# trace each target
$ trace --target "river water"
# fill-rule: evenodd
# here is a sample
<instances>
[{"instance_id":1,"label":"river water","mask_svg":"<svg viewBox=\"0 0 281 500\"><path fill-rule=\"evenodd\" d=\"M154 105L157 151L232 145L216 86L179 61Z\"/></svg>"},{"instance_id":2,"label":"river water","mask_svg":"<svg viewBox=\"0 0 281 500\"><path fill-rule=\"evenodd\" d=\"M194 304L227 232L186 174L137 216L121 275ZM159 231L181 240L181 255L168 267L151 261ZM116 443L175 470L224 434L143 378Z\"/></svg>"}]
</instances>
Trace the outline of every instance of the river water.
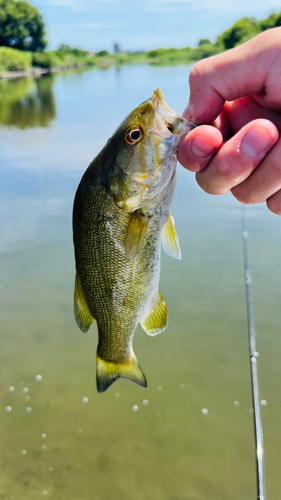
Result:
<instances>
[{"instance_id":1,"label":"river water","mask_svg":"<svg viewBox=\"0 0 281 500\"><path fill-rule=\"evenodd\" d=\"M0 156L1 160L0 211L1 376L0 431L1 466L0 471L0 500L36 500L46 496L56 500L247 500L255 498L255 467L241 233L240 206L232 196L212 197L198 189L193 175L179 166L179 178L172 211L181 243L183 258L180 262L162 254L161 290L169 310L169 327L163 334L150 339L139 327L134 338L134 349L148 380L148 388L144 389L126 380L119 380L104 394L97 394L95 378L96 325L84 336L76 326L73 314L74 263L71 222L73 198L82 173L127 113L161 86L170 105L181 113L188 100L188 67L127 66L120 68L63 73L41 78L0 82ZM275 500L280 496L281 424L281 308L281 240L280 219L261 205L245 209L250 238L249 247L252 272L264 426L268 499Z\"/></svg>"}]
</instances>

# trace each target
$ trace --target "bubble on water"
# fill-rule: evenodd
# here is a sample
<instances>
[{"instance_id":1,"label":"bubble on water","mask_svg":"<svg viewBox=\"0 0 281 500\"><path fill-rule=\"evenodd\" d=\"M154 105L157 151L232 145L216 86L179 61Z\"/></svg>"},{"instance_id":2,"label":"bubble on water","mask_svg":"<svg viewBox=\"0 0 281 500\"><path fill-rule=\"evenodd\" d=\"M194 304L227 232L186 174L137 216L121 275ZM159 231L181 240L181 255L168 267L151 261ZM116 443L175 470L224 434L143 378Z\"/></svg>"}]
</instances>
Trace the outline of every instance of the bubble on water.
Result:
<instances>
[{"instance_id":1,"label":"bubble on water","mask_svg":"<svg viewBox=\"0 0 281 500\"><path fill-rule=\"evenodd\" d=\"M254 356L252 357L251 358L252 363L256 363L257 361L257 360Z\"/></svg>"},{"instance_id":2,"label":"bubble on water","mask_svg":"<svg viewBox=\"0 0 281 500\"><path fill-rule=\"evenodd\" d=\"M115 393L115 398L119 399L118 398L120 397L120 393L118 392Z\"/></svg>"},{"instance_id":3,"label":"bubble on water","mask_svg":"<svg viewBox=\"0 0 281 500\"><path fill-rule=\"evenodd\" d=\"M245 347L244 346L244 343L243 342L239 342L238 346L241 348Z\"/></svg>"},{"instance_id":4,"label":"bubble on water","mask_svg":"<svg viewBox=\"0 0 281 500\"><path fill-rule=\"evenodd\" d=\"M250 273L251 272L246 272L245 277L246 275L246 284L251 284L252 282L252 277Z\"/></svg>"},{"instance_id":5,"label":"bubble on water","mask_svg":"<svg viewBox=\"0 0 281 500\"><path fill-rule=\"evenodd\" d=\"M87 404L88 402L88 398L86 397L85 396L82 400L83 404Z\"/></svg>"},{"instance_id":6,"label":"bubble on water","mask_svg":"<svg viewBox=\"0 0 281 500\"><path fill-rule=\"evenodd\" d=\"M53 472L54 468L53 470L53 467L50 467L48 468L49 472Z\"/></svg>"},{"instance_id":7,"label":"bubble on water","mask_svg":"<svg viewBox=\"0 0 281 500\"><path fill-rule=\"evenodd\" d=\"M14 388L15 387L11 386L8 388L8 392L14 392Z\"/></svg>"},{"instance_id":8,"label":"bubble on water","mask_svg":"<svg viewBox=\"0 0 281 500\"><path fill-rule=\"evenodd\" d=\"M24 400L25 398L25 401L29 401L30 400L30 396L25 396Z\"/></svg>"},{"instance_id":9,"label":"bubble on water","mask_svg":"<svg viewBox=\"0 0 281 500\"><path fill-rule=\"evenodd\" d=\"M250 408L249 411L250 414L253 414L253 408Z\"/></svg>"},{"instance_id":10,"label":"bubble on water","mask_svg":"<svg viewBox=\"0 0 281 500\"><path fill-rule=\"evenodd\" d=\"M240 402L239 401L235 401L234 404L235 407L240 407Z\"/></svg>"},{"instance_id":11,"label":"bubble on water","mask_svg":"<svg viewBox=\"0 0 281 500\"><path fill-rule=\"evenodd\" d=\"M63 469L62 474L67 475L67 470L64 470Z\"/></svg>"},{"instance_id":12,"label":"bubble on water","mask_svg":"<svg viewBox=\"0 0 281 500\"><path fill-rule=\"evenodd\" d=\"M27 454L27 450L22 450L21 453L22 456L25 456Z\"/></svg>"},{"instance_id":13,"label":"bubble on water","mask_svg":"<svg viewBox=\"0 0 281 500\"><path fill-rule=\"evenodd\" d=\"M160 391L160 394L163 390L164 389L160 386L159 385L157 389L159 393Z\"/></svg>"},{"instance_id":14,"label":"bubble on water","mask_svg":"<svg viewBox=\"0 0 281 500\"><path fill-rule=\"evenodd\" d=\"M181 391L182 390L185 389L186 386L183 382L180 386Z\"/></svg>"},{"instance_id":15,"label":"bubble on water","mask_svg":"<svg viewBox=\"0 0 281 500\"><path fill-rule=\"evenodd\" d=\"M43 445L42 448L44 451L47 449L47 445Z\"/></svg>"},{"instance_id":16,"label":"bubble on water","mask_svg":"<svg viewBox=\"0 0 281 500\"><path fill-rule=\"evenodd\" d=\"M28 393L29 389L26 387L25 386L22 390L22 391L24 394Z\"/></svg>"},{"instance_id":17,"label":"bubble on water","mask_svg":"<svg viewBox=\"0 0 281 500\"><path fill-rule=\"evenodd\" d=\"M261 405L263 406L267 406L267 404L268 404L266 400L262 399L264 400L261 400Z\"/></svg>"},{"instance_id":18,"label":"bubble on water","mask_svg":"<svg viewBox=\"0 0 281 500\"><path fill-rule=\"evenodd\" d=\"M31 407L27 407L26 410L27 413L31 413L32 412L32 408Z\"/></svg>"},{"instance_id":19,"label":"bubble on water","mask_svg":"<svg viewBox=\"0 0 281 500\"><path fill-rule=\"evenodd\" d=\"M42 379L42 375L39 374L35 376L35 381L41 381Z\"/></svg>"},{"instance_id":20,"label":"bubble on water","mask_svg":"<svg viewBox=\"0 0 281 500\"><path fill-rule=\"evenodd\" d=\"M8 413L12 411L12 406L7 406L5 410L6 410L7 414Z\"/></svg>"},{"instance_id":21,"label":"bubble on water","mask_svg":"<svg viewBox=\"0 0 281 500\"><path fill-rule=\"evenodd\" d=\"M254 351L253 355L257 358L259 357L259 352L258 351Z\"/></svg>"},{"instance_id":22,"label":"bubble on water","mask_svg":"<svg viewBox=\"0 0 281 500\"><path fill-rule=\"evenodd\" d=\"M146 406L148 405L148 400L146 399L143 400L143 405Z\"/></svg>"},{"instance_id":23,"label":"bubble on water","mask_svg":"<svg viewBox=\"0 0 281 500\"><path fill-rule=\"evenodd\" d=\"M156 416L160 417L161 416L161 412L159 410L156 414Z\"/></svg>"},{"instance_id":24,"label":"bubble on water","mask_svg":"<svg viewBox=\"0 0 281 500\"><path fill-rule=\"evenodd\" d=\"M48 490L44 490L43 493L44 496L46 496L48 492L46 491Z\"/></svg>"},{"instance_id":25,"label":"bubble on water","mask_svg":"<svg viewBox=\"0 0 281 500\"><path fill-rule=\"evenodd\" d=\"M134 405L132 408L133 411L136 412L137 412L139 408L138 405Z\"/></svg>"},{"instance_id":26,"label":"bubble on water","mask_svg":"<svg viewBox=\"0 0 281 500\"><path fill-rule=\"evenodd\" d=\"M208 409L204 408L200 411L202 411L202 414L206 416L206 414L207 416L209 412Z\"/></svg>"},{"instance_id":27,"label":"bubble on water","mask_svg":"<svg viewBox=\"0 0 281 500\"><path fill-rule=\"evenodd\" d=\"M41 436L42 439L46 439L47 438L47 434L46 433L42 433Z\"/></svg>"},{"instance_id":28,"label":"bubble on water","mask_svg":"<svg viewBox=\"0 0 281 500\"><path fill-rule=\"evenodd\" d=\"M78 429L78 433L81 434L83 433L83 430L82 429Z\"/></svg>"}]
</instances>

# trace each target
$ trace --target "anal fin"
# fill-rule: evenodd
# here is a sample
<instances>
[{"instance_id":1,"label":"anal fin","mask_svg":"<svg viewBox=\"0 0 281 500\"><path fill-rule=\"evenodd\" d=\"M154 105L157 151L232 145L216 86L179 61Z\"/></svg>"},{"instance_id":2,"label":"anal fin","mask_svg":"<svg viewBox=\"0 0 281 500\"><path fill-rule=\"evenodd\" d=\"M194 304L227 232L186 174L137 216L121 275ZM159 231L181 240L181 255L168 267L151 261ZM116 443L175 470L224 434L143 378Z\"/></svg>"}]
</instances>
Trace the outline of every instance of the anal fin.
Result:
<instances>
[{"instance_id":1,"label":"anal fin","mask_svg":"<svg viewBox=\"0 0 281 500\"><path fill-rule=\"evenodd\" d=\"M165 330L168 324L168 313L166 305L160 290L159 290L156 297L154 301L142 320L141 325L147 334L153 336L158 334Z\"/></svg>"},{"instance_id":2,"label":"anal fin","mask_svg":"<svg viewBox=\"0 0 281 500\"><path fill-rule=\"evenodd\" d=\"M179 239L175 229L175 223L173 218L171 214L166 220L163 227L162 232L162 242L163 248L168 255L174 257L179 260L181 260L181 252L179 243Z\"/></svg>"},{"instance_id":3,"label":"anal fin","mask_svg":"<svg viewBox=\"0 0 281 500\"><path fill-rule=\"evenodd\" d=\"M97 355L97 370L96 374L97 378L97 389L99 393L105 392L114 382L120 378L126 378L133 381L139 385L147 388L147 381L145 376L141 369L135 356L130 360L126 363L118 363L105 360L101 358Z\"/></svg>"},{"instance_id":4,"label":"anal fin","mask_svg":"<svg viewBox=\"0 0 281 500\"><path fill-rule=\"evenodd\" d=\"M75 285L74 302L74 308L75 318L78 325L81 330L85 333L89 328L94 319L90 311L85 297L80 278L78 273L76 273Z\"/></svg>"}]
</instances>

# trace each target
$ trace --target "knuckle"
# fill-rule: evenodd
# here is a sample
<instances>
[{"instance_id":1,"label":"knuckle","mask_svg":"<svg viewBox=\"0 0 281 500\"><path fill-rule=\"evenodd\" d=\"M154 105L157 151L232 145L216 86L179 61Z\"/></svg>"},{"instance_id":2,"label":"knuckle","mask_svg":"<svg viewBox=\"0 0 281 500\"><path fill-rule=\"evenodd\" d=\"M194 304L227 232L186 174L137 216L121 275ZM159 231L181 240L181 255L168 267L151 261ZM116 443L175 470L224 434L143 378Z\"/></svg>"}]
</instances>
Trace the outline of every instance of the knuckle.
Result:
<instances>
[{"instance_id":1,"label":"knuckle","mask_svg":"<svg viewBox=\"0 0 281 500\"><path fill-rule=\"evenodd\" d=\"M255 197L251 191L252 190L247 189L243 182L242 183L238 185L231 189L231 191L234 197L240 202L244 204L255 204L260 202L261 201L255 199Z\"/></svg>"},{"instance_id":2,"label":"knuckle","mask_svg":"<svg viewBox=\"0 0 281 500\"><path fill-rule=\"evenodd\" d=\"M272 212L277 215L281 215L281 192L279 192L279 196L273 196L271 197L266 201L268 209Z\"/></svg>"},{"instance_id":3,"label":"knuckle","mask_svg":"<svg viewBox=\"0 0 281 500\"><path fill-rule=\"evenodd\" d=\"M190 84L193 85L197 82L201 81L203 78L206 72L206 59L203 59L197 62L196 62L190 72L189 79Z\"/></svg>"},{"instance_id":4,"label":"knuckle","mask_svg":"<svg viewBox=\"0 0 281 500\"><path fill-rule=\"evenodd\" d=\"M200 73L201 61L198 61L193 67L190 72L189 78L189 82L192 83L199 77L200 79Z\"/></svg>"},{"instance_id":5,"label":"knuckle","mask_svg":"<svg viewBox=\"0 0 281 500\"><path fill-rule=\"evenodd\" d=\"M209 182L205 179L204 172L197 172L196 175L196 181L200 188L204 191L209 194L214 194L210 188Z\"/></svg>"},{"instance_id":6,"label":"knuckle","mask_svg":"<svg viewBox=\"0 0 281 500\"><path fill-rule=\"evenodd\" d=\"M205 58L195 63L190 73L189 79L190 85L195 84L200 82L204 85L211 82L214 71L214 62L219 60L220 54L216 55Z\"/></svg>"},{"instance_id":7,"label":"knuckle","mask_svg":"<svg viewBox=\"0 0 281 500\"><path fill-rule=\"evenodd\" d=\"M234 184L237 183L238 185L239 180L237 177L237 172L236 174L235 169L232 162L227 161L225 158L220 159L218 154L217 156L216 161L216 167L217 173L225 182Z\"/></svg>"},{"instance_id":8,"label":"knuckle","mask_svg":"<svg viewBox=\"0 0 281 500\"><path fill-rule=\"evenodd\" d=\"M280 149L281 144L279 140L278 147L278 152L276 147L276 149L272 149L271 155L269 156L268 157L268 169L270 169L274 177L279 178L280 178L281 174L281 170L280 153Z\"/></svg>"}]
</instances>

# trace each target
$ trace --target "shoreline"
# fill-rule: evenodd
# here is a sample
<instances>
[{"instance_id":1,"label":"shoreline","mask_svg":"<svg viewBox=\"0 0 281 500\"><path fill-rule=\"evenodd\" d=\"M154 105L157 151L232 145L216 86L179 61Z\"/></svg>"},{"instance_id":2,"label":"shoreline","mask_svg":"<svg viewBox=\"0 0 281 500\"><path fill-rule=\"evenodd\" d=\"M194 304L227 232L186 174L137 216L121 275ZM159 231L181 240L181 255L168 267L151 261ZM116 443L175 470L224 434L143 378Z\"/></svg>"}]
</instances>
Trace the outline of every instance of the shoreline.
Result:
<instances>
[{"instance_id":1,"label":"shoreline","mask_svg":"<svg viewBox=\"0 0 281 500\"><path fill-rule=\"evenodd\" d=\"M24 71L16 71L6 72L0 73L0 80L7 79L16 79L25 78L31 76L35 78L38 78L45 74L55 73L57 72L74 69L79 69L88 67L89 69L97 66L93 65L89 65L82 63L81 64L77 63L78 64L74 64L66 66L58 66L50 68L46 68L34 67L30 70Z\"/></svg>"}]
</instances>

